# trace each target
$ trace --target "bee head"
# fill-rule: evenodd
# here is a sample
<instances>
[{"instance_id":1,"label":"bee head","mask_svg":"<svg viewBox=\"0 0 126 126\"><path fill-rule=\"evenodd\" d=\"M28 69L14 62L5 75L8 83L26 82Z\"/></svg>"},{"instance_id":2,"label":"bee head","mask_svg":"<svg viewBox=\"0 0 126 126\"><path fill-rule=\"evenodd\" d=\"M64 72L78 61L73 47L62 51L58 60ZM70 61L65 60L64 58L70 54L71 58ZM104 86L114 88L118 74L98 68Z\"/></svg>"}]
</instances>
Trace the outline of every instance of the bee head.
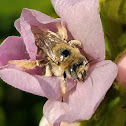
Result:
<instances>
[{"instance_id":1,"label":"bee head","mask_svg":"<svg viewBox=\"0 0 126 126\"><path fill-rule=\"evenodd\" d=\"M72 78L80 81L84 81L87 75L87 71L89 67L89 63L93 61L97 60L100 58L89 60L88 62L87 59L84 57L80 57L82 58L79 58L77 62L71 65L70 69L69 70L70 74Z\"/></svg>"},{"instance_id":2,"label":"bee head","mask_svg":"<svg viewBox=\"0 0 126 126\"><path fill-rule=\"evenodd\" d=\"M72 78L80 81L84 81L87 75L87 71L89 66L87 59L84 57L82 57L78 59L78 61L70 66L69 72Z\"/></svg>"}]
</instances>

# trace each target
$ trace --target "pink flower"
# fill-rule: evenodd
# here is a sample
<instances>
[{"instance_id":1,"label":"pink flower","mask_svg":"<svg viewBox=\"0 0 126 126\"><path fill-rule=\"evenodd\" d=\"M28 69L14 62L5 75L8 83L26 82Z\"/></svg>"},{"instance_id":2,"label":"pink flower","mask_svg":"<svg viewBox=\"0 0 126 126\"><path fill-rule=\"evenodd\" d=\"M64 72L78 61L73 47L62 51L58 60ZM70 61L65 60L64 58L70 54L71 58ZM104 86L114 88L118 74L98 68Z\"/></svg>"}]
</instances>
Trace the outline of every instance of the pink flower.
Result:
<instances>
[{"instance_id":1,"label":"pink flower","mask_svg":"<svg viewBox=\"0 0 126 126\"><path fill-rule=\"evenodd\" d=\"M117 67L113 62L104 60L105 58L105 50L104 37L101 24L100 19L98 8L98 0L52 0L55 9L57 13L60 17L59 19L54 19L46 15L34 10L27 9L23 9L20 19L15 22L15 26L20 33L21 33L21 37L17 37L13 36L9 37L1 44L0 49L0 77L7 83L15 87L28 92L45 97L49 99L44 106L44 114L47 119L51 125L58 126L62 122L73 123L71 122L82 120L88 120L93 114L104 97L108 89L109 89L117 74ZM60 80L56 77L47 77L39 75L42 71L40 68L29 71L25 71L19 67L12 65L6 65L8 61L13 60L22 60L20 59L34 60L36 59L37 47L36 48L34 37L31 31L30 25L34 25L39 27L43 27L49 29L54 32L57 30L56 25L59 21L59 24L61 21L65 23L69 32L74 39L81 41L83 48L88 55L93 58L99 58L95 64L90 66L88 73L88 77L84 83L76 82L72 80L68 80L67 85L67 92L66 97L64 102L58 99L61 97Z\"/></svg>"},{"instance_id":2,"label":"pink flower","mask_svg":"<svg viewBox=\"0 0 126 126\"><path fill-rule=\"evenodd\" d=\"M119 59L117 62L118 70L117 78L115 79L119 80L117 81L123 83L126 87L126 53L124 53Z\"/></svg>"}]
</instances>

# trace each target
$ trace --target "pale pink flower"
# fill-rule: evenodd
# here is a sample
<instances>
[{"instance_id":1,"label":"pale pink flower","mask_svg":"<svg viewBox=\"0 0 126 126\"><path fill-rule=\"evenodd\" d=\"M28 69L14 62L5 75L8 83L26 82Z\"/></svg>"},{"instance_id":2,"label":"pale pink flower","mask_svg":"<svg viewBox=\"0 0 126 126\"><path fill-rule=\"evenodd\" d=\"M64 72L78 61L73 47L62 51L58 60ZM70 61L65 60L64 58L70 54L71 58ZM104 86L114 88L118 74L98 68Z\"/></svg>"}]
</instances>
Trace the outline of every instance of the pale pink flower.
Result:
<instances>
[{"instance_id":1,"label":"pale pink flower","mask_svg":"<svg viewBox=\"0 0 126 126\"><path fill-rule=\"evenodd\" d=\"M105 60L105 50L104 37L98 9L98 0L52 0L55 9L57 13L60 17L59 19L54 19L40 12L33 10L27 9L23 9L20 19L15 22L15 26L20 33L22 37L17 37L13 36L9 37L1 44L0 49L0 77L7 83L15 87L28 92L45 97L49 99L44 106L44 114L47 119L51 125L59 126L61 122L65 122L70 123L81 120L88 120L93 114L104 97L106 93L112 84L117 74L117 68L115 64L109 60ZM12 65L6 65L9 60L22 60L20 59L34 60L36 59L37 47L36 48L34 37L31 31L30 25L33 25L44 28L49 29L54 32L57 32L56 24L62 22L66 24L68 30L68 34L69 38L73 38L82 42L82 47L88 55L94 59L99 58L96 63L90 66L88 73L88 77L84 83L77 82L72 80L68 80L67 85L67 91L66 96L64 102L61 102L60 98L62 94L60 87L61 81L56 77L46 77L43 75L39 75L44 71L38 68L32 70L26 71L19 67Z\"/></svg>"}]
</instances>

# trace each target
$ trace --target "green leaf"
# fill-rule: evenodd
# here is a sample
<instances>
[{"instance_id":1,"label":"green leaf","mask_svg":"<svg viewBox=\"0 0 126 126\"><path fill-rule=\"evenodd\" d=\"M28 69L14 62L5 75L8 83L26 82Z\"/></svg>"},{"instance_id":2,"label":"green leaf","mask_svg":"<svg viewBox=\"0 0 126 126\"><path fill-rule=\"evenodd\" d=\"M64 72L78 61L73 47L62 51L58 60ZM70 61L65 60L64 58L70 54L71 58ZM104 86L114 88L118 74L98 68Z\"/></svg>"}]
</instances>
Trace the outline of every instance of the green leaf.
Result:
<instances>
[{"instance_id":1,"label":"green leaf","mask_svg":"<svg viewBox=\"0 0 126 126\"><path fill-rule=\"evenodd\" d=\"M126 19L125 21L126 17L126 0L105 0L104 5L104 9L106 13L106 17L107 16L112 20L118 23L126 24Z\"/></svg>"},{"instance_id":2,"label":"green leaf","mask_svg":"<svg viewBox=\"0 0 126 126\"><path fill-rule=\"evenodd\" d=\"M120 45L121 52L122 50L123 52L125 48L126 50L126 32L124 33L119 37L118 42Z\"/></svg>"}]
</instances>

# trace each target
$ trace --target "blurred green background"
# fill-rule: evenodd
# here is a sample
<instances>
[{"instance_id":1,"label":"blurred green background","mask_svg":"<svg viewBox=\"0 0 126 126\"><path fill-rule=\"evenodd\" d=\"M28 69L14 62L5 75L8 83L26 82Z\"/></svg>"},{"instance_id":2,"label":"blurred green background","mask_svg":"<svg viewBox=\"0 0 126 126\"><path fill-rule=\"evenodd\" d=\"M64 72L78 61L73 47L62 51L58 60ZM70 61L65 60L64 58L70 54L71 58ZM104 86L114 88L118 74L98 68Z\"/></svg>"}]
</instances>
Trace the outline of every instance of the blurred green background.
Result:
<instances>
[{"instance_id":1,"label":"blurred green background","mask_svg":"<svg viewBox=\"0 0 126 126\"><path fill-rule=\"evenodd\" d=\"M6 84L1 80L0 81L0 126L38 126L38 125L43 113L43 106L46 100L46 98L41 97L37 96L21 91L10 86ZM56 16L55 12L51 4L50 0L32 0L34 1L28 0L19 0L21 1L15 0L0 0L0 42L2 42L6 37L14 35L17 36L19 36L19 34L16 30L14 26L14 21L18 18L20 17L21 12L23 8L28 8L37 10L47 14L53 17L57 17Z\"/></svg>"}]
</instances>

